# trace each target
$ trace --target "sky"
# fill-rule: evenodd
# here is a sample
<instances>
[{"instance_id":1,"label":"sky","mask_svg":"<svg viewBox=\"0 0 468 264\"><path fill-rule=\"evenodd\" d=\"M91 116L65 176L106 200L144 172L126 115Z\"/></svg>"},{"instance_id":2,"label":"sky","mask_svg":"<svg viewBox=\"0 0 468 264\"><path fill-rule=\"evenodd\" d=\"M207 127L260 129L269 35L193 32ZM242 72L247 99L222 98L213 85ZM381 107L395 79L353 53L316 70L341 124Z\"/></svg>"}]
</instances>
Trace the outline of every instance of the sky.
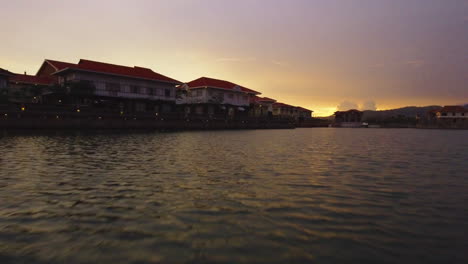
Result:
<instances>
[{"instance_id":1,"label":"sky","mask_svg":"<svg viewBox=\"0 0 468 264\"><path fill-rule=\"evenodd\" d=\"M155 71L186 83L203 76L227 80L258 91L281 102L313 109L316 116L328 116L338 109L345 110L352 108L381 110L407 106L443 105L468 103L468 0L190 0L0 0L2 27L0 38L0 67L14 72L35 74L45 58L77 63L80 58L131 66L149 67Z\"/></svg>"}]
</instances>

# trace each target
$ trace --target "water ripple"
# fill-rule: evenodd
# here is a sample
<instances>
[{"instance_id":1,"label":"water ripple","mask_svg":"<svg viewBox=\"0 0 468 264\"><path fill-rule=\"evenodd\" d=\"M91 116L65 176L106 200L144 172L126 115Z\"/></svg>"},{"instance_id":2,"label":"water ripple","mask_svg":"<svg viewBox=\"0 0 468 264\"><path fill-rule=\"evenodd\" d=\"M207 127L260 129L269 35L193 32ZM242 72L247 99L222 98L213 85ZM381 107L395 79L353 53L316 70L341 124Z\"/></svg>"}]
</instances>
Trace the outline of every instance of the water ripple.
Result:
<instances>
[{"instance_id":1,"label":"water ripple","mask_svg":"<svg viewBox=\"0 0 468 264\"><path fill-rule=\"evenodd\" d=\"M153 133L149 132L71 132L42 135L3 133L0 138L0 149L4 150L0 158L0 263L402 263L466 263L468 220L468 150L467 131L368 129L297 129L280 130Z\"/></svg>"}]
</instances>

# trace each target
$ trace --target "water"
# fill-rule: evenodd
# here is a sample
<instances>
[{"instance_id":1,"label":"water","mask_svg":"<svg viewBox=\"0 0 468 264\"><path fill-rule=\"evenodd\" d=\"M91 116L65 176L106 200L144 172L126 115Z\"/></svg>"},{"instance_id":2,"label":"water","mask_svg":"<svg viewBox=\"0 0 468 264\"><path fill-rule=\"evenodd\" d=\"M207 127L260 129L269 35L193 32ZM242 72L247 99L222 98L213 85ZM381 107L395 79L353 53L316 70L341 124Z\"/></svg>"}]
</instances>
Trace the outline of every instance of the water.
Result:
<instances>
[{"instance_id":1,"label":"water","mask_svg":"<svg viewBox=\"0 0 468 264\"><path fill-rule=\"evenodd\" d=\"M0 263L403 263L468 263L468 131L393 129L324 129L146 133L85 132L42 135L3 133L0 140Z\"/></svg>"}]
</instances>

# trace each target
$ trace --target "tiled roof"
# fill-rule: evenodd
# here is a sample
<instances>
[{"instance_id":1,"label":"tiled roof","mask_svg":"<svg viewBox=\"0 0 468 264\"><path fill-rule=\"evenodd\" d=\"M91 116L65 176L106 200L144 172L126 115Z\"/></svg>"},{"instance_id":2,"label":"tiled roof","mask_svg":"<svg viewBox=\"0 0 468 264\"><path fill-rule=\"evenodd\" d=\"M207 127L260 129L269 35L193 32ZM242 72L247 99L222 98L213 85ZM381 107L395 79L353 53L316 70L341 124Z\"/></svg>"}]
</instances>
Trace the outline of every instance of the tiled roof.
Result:
<instances>
[{"instance_id":1,"label":"tiled roof","mask_svg":"<svg viewBox=\"0 0 468 264\"><path fill-rule=\"evenodd\" d=\"M302 111L313 112L313 111L302 107L298 107L297 106L298 110Z\"/></svg>"},{"instance_id":2,"label":"tiled roof","mask_svg":"<svg viewBox=\"0 0 468 264\"><path fill-rule=\"evenodd\" d=\"M461 106L444 106L444 107L440 109L434 110L434 112L447 113L468 113L468 109L465 108Z\"/></svg>"},{"instance_id":3,"label":"tiled roof","mask_svg":"<svg viewBox=\"0 0 468 264\"><path fill-rule=\"evenodd\" d=\"M190 88L204 87L221 88L219 89L234 90L238 87L240 91L253 94L260 94L259 92L255 91L228 81L220 80L211 78L204 77L197 79L186 84Z\"/></svg>"},{"instance_id":4,"label":"tiled roof","mask_svg":"<svg viewBox=\"0 0 468 264\"><path fill-rule=\"evenodd\" d=\"M40 77L32 75L19 74L15 74L10 78L10 82L15 83L27 84L42 85L50 85L53 83L53 79L52 78L44 77Z\"/></svg>"},{"instance_id":5,"label":"tiled roof","mask_svg":"<svg viewBox=\"0 0 468 264\"><path fill-rule=\"evenodd\" d=\"M264 97L263 97L254 96L250 98L250 103L262 103L260 102L269 103L274 103L277 101L275 100L270 98Z\"/></svg>"},{"instance_id":6,"label":"tiled roof","mask_svg":"<svg viewBox=\"0 0 468 264\"><path fill-rule=\"evenodd\" d=\"M0 68L0 75L4 75L9 76L15 75L7 70Z\"/></svg>"},{"instance_id":7,"label":"tiled roof","mask_svg":"<svg viewBox=\"0 0 468 264\"><path fill-rule=\"evenodd\" d=\"M273 106L275 108L295 108L295 106L289 105L284 103L276 102L278 103L274 103Z\"/></svg>"},{"instance_id":8,"label":"tiled roof","mask_svg":"<svg viewBox=\"0 0 468 264\"><path fill-rule=\"evenodd\" d=\"M45 61L52 65L57 71L62 70L66 68L72 67L76 66L76 64L65 62L58 61L46 59Z\"/></svg>"},{"instance_id":9,"label":"tiled roof","mask_svg":"<svg viewBox=\"0 0 468 264\"><path fill-rule=\"evenodd\" d=\"M94 61L81 59L77 65L72 65L63 69L58 71L79 70L93 72L115 75L117 75L134 78L144 79L158 81L180 84L181 82L163 75L159 74L155 72L150 69L136 66L135 67L131 67Z\"/></svg>"}]
</instances>

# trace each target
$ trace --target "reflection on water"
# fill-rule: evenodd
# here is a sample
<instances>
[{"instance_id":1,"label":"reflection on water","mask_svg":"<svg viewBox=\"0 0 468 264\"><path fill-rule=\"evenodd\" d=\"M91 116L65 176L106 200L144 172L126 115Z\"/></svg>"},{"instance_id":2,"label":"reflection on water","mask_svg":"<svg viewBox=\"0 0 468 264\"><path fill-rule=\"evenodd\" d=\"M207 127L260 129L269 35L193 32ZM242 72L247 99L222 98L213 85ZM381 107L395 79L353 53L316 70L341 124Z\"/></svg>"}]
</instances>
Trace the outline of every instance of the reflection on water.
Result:
<instances>
[{"instance_id":1,"label":"reflection on water","mask_svg":"<svg viewBox=\"0 0 468 264\"><path fill-rule=\"evenodd\" d=\"M59 133L51 136L2 134L0 143L0 263L322 263L365 262L392 263L408 262L419 263L462 263L467 261L468 203L468 131L365 129L298 129L292 130L189 132L165 133Z\"/></svg>"}]
</instances>

